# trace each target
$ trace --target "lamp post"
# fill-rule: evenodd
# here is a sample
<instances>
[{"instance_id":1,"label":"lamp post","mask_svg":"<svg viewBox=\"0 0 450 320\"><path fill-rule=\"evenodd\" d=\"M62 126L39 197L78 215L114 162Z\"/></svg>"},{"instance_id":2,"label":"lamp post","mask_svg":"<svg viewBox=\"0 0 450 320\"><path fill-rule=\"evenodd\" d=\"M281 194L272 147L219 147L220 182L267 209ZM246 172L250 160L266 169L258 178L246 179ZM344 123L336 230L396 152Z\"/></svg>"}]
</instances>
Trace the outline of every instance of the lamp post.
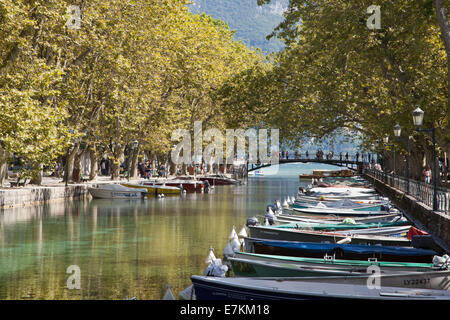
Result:
<instances>
[{"instance_id":1,"label":"lamp post","mask_svg":"<svg viewBox=\"0 0 450 320\"><path fill-rule=\"evenodd\" d=\"M410 190L410 136L408 136L406 140L407 148L407 155L408 153L407 160L407 189L406 193L409 194ZM397 123L394 127L394 134L397 139L400 139L402 129L400 125L398 124Z\"/></svg>"},{"instance_id":2,"label":"lamp post","mask_svg":"<svg viewBox=\"0 0 450 320\"><path fill-rule=\"evenodd\" d=\"M386 146L388 146L392 147L393 153L393 173L395 177L396 169L396 160L395 149L395 145L393 144L388 144L389 140L389 136L387 135L386 134L383 138L383 141Z\"/></svg>"},{"instance_id":3,"label":"lamp post","mask_svg":"<svg viewBox=\"0 0 450 320\"><path fill-rule=\"evenodd\" d=\"M433 211L437 211L437 183L438 177L436 161L436 148L435 129L433 125L431 128L419 128L423 125L424 111L418 107L412 112L413 118L413 122L416 127L416 130L420 132L425 132L431 134L432 141L433 147L432 153L433 163L433 178L432 176L433 182Z\"/></svg>"}]
</instances>

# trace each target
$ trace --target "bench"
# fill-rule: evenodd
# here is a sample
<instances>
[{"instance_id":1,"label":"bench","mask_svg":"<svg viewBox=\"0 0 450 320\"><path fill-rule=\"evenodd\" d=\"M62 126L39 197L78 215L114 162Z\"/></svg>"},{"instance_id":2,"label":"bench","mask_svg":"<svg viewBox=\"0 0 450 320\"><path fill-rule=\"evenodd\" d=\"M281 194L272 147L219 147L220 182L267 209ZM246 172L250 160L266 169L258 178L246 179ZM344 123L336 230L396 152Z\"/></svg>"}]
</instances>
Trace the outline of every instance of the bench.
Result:
<instances>
[{"instance_id":1,"label":"bench","mask_svg":"<svg viewBox=\"0 0 450 320\"><path fill-rule=\"evenodd\" d=\"M10 182L11 187L22 187L20 186L24 187L25 186L27 182L27 178L22 178L19 176L17 180L17 181Z\"/></svg>"}]
</instances>

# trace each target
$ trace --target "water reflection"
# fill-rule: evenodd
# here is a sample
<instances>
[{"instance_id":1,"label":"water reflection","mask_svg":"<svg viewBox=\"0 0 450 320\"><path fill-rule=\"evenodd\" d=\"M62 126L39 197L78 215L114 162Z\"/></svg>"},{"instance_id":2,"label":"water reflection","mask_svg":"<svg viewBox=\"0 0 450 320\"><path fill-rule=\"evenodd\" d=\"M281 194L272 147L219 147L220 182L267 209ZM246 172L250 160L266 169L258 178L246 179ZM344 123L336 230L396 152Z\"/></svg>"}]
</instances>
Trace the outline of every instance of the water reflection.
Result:
<instances>
[{"instance_id":1,"label":"water reflection","mask_svg":"<svg viewBox=\"0 0 450 320\"><path fill-rule=\"evenodd\" d=\"M205 259L210 246L214 247L217 256L221 256L233 224L238 230L244 225L246 218L263 213L268 202L296 193L298 185L298 175L281 178L250 178L247 184L236 186L217 186L211 194L194 194L141 201L113 200L89 200L51 203L47 205L4 210L0 215L0 299L122 299L135 296L139 299L161 299L169 283L175 295L191 284L190 275L202 273L205 267ZM65 272L70 265L79 265L81 272L81 290L67 289L67 280L70 275Z\"/></svg>"}]
</instances>

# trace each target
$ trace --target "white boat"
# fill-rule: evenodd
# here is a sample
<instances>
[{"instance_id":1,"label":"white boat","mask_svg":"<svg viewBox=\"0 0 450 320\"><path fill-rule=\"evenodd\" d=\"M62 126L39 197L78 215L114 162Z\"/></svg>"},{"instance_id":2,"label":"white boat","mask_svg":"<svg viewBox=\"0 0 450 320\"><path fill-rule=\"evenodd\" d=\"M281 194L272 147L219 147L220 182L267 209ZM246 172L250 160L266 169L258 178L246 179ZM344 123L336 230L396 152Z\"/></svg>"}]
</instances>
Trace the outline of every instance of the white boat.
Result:
<instances>
[{"instance_id":1,"label":"white boat","mask_svg":"<svg viewBox=\"0 0 450 320\"><path fill-rule=\"evenodd\" d=\"M348 209L332 208L326 206L320 203L314 207L304 208L293 208L294 212L299 212L303 214L324 215L348 216L356 216L354 217L361 216L372 216L387 215L393 213L388 211L372 211Z\"/></svg>"},{"instance_id":2,"label":"white boat","mask_svg":"<svg viewBox=\"0 0 450 320\"><path fill-rule=\"evenodd\" d=\"M97 187L88 187L89 192L93 198L102 199L146 199L147 189L143 188L142 189L130 188L117 184L106 184L104 185L100 185Z\"/></svg>"}]
</instances>

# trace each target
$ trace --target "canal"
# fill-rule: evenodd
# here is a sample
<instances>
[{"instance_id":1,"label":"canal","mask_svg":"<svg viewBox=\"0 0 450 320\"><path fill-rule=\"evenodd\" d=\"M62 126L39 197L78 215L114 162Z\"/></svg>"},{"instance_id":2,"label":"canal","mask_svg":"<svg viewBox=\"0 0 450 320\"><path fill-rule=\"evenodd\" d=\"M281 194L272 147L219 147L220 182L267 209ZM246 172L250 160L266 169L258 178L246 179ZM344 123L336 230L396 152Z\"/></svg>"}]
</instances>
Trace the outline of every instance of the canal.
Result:
<instances>
[{"instance_id":1,"label":"canal","mask_svg":"<svg viewBox=\"0 0 450 320\"><path fill-rule=\"evenodd\" d=\"M299 183L298 174L311 172L315 169L337 169L332 166L316 164L287 164L279 167L277 175L268 175L275 168L265 168L265 176L249 178L240 186L217 186L211 193L186 195L141 201L113 200L83 200L66 202L58 201L46 205L3 210L0 214L0 299L124 299L131 296L140 299L162 299L168 284L177 299L179 292L191 284L190 278L191 274L201 274L206 266L205 259L211 246L215 249L216 256L221 257L233 225L238 233L248 217L264 214L266 205L277 199L284 199L287 195L295 196ZM81 289L67 289L67 281L70 275L66 273L68 266L79 266Z\"/></svg>"}]
</instances>

